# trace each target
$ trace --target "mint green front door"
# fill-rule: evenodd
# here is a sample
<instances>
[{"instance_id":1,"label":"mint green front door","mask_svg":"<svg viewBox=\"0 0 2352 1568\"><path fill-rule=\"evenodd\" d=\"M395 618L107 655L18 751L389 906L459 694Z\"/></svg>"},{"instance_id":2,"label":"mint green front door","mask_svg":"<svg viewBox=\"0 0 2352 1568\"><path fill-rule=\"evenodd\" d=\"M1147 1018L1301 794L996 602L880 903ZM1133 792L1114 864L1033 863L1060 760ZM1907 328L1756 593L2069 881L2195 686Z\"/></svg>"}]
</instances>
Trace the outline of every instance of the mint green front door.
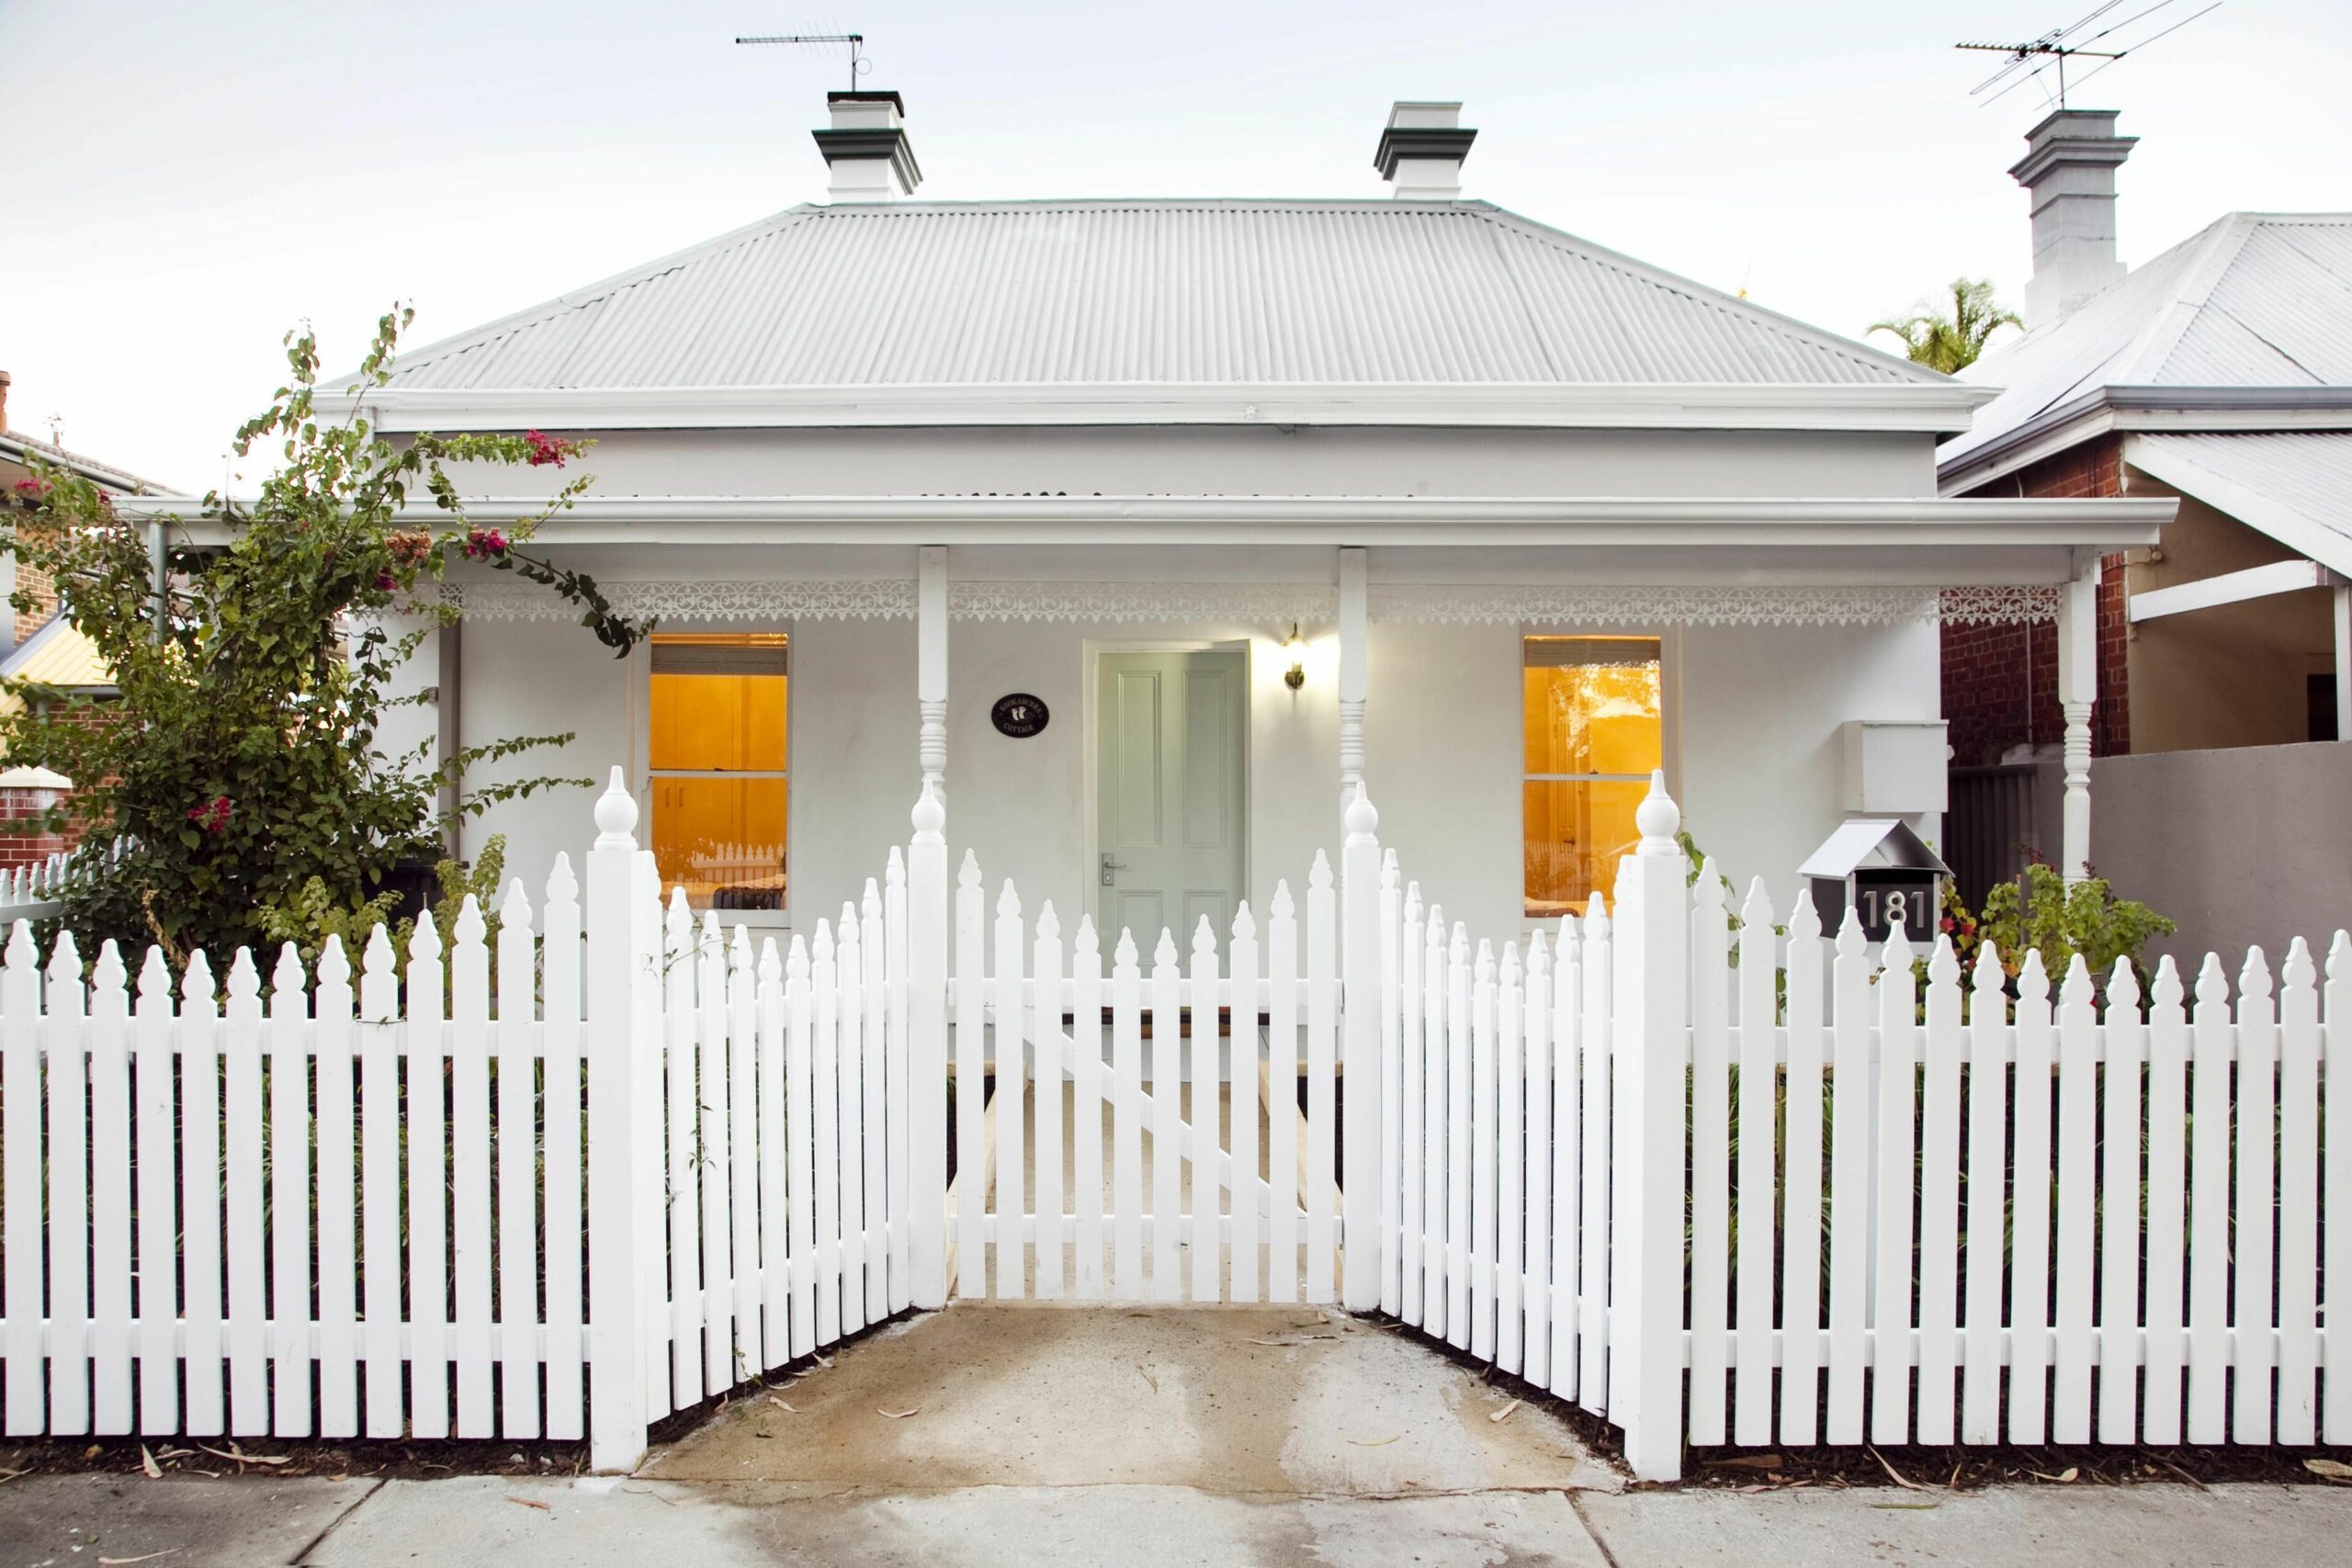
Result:
<instances>
[{"instance_id":1,"label":"mint green front door","mask_svg":"<svg viewBox=\"0 0 2352 1568\"><path fill-rule=\"evenodd\" d=\"M1098 792L1094 872L1103 952L1114 952L1121 930L1131 931L1147 967L1163 927L1173 932L1180 953L1189 953L1195 925L1207 916L1222 953L1246 886L1247 660L1239 650L1105 652L1099 657L1097 698Z\"/></svg>"}]
</instances>

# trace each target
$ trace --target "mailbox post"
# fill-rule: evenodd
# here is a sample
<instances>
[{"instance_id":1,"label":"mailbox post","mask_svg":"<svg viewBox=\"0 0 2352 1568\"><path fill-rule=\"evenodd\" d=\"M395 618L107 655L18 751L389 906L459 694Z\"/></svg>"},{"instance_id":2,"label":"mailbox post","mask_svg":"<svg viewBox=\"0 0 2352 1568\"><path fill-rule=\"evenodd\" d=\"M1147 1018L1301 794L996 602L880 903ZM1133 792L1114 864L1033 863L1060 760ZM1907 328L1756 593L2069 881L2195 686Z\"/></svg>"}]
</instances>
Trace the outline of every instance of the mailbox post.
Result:
<instances>
[{"instance_id":1,"label":"mailbox post","mask_svg":"<svg viewBox=\"0 0 2352 1568\"><path fill-rule=\"evenodd\" d=\"M1932 939L1939 911L1942 886L1951 870L1905 822L1892 818L1853 818L1841 825L1799 869L1807 881L1825 931L1837 931L1849 908L1857 914L1866 941L1882 943L1898 919L1911 940Z\"/></svg>"}]
</instances>

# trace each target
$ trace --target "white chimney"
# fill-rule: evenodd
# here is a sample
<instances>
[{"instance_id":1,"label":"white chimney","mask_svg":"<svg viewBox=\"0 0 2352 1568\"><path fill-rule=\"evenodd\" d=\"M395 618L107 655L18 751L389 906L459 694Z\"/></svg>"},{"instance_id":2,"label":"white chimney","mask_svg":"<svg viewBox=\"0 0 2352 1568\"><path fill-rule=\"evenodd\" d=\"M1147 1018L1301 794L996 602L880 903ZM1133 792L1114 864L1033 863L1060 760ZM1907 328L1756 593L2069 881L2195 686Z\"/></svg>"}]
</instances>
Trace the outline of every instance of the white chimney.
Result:
<instances>
[{"instance_id":1,"label":"white chimney","mask_svg":"<svg viewBox=\"0 0 2352 1568\"><path fill-rule=\"evenodd\" d=\"M1396 101L1376 148L1375 164L1384 179L1393 184L1396 200L1453 201L1461 196L1461 170L1477 131L1459 127L1461 102Z\"/></svg>"},{"instance_id":2,"label":"white chimney","mask_svg":"<svg viewBox=\"0 0 2352 1568\"><path fill-rule=\"evenodd\" d=\"M838 203L884 203L912 193L922 178L903 126L904 106L898 94L889 90L833 91L827 94L831 127L811 132L830 169L829 199Z\"/></svg>"},{"instance_id":3,"label":"white chimney","mask_svg":"<svg viewBox=\"0 0 2352 1568\"><path fill-rule=\"evenodd\" d=\"M2117 257L2115 173L2138 140L2114 134L2118 111L2061 109L2049 115L2028 133L2029 152L2007 172L2030 193L2034 270L2026 288L2023 313L2030 329L2053 323L2120 279L2128 270Z\"/></svg>"}]
</instances>

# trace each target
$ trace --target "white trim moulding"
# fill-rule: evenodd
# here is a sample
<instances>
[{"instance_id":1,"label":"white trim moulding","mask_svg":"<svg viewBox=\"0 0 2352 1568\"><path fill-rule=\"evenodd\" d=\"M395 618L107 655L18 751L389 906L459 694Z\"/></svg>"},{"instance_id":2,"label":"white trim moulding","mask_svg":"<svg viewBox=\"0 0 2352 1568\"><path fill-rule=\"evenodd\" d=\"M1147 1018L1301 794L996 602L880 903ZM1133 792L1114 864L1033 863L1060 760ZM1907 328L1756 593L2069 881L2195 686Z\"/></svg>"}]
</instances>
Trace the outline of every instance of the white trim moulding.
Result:
<instances>
[{"instance_id":1,"label":"white trim moulding","mask_svg":"<svg viewBox=\"0 0 2352 1568\"><path fill-rule=\"evenodd\" d=\"M910 426L1291 425L1463 427L1754 429L1958 433L1998 389L1954 383L1747 384L1295 383L897 385L476 389L392 387L319 397L321 412L337 418L356 411L387 434L437 430L905 427Z\"/></svg>"}]
</instances>

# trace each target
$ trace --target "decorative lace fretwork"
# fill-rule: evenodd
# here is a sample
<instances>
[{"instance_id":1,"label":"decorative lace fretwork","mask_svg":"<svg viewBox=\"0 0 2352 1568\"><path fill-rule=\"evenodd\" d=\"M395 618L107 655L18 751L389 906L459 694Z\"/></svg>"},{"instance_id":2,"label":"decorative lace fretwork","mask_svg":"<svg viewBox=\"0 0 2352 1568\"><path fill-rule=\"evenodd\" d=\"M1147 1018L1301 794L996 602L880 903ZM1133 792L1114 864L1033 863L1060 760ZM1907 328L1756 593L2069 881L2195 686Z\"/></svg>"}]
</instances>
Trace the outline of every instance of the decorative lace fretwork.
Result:
<instances>
[{"instance_id":1,"label":"decorative lace fretwork","mask_svg":"<svg viewBox=\"0 0 2352 1568\"><path fill-rule=\"evenodd\" d=\"M1369 618L1384 622L1551 624L1594 627L1685 625L1888 625L1914 621L2007 625L2053 620L2062 592L2053 584L1864 587L1382 583L1370 588ZM1337 616L1338 589L1329 584L1175 581L1092 582L961 581L949 584L949 615L963 621L1331 623ZM718 581L603 581L601 586L618 614L673 622L912 618L917 611L914 579L786 578ZM526 582L445 584L443 596L471 619L571 622L578 609L545 589Z\"/></svg>"},{"instance_id":2,"label":"decorative lace fretwork","mask_svg":"<svg viewBox=\"0 0 2352 1568\"><path fill-rule=\"evenodd\" d=\"M599 580L599 586L617 613L634 618L658 616L664 621L912 618L917 605L914 579L782 578L714 581L650 581ZM444 598L458 605L468 619L575 621L580 610L547 589L527 583L445 584Z\"/></svg>"},{"instance_id":3,"label":"decorative lace fretwork","mask_svg":"<svg viewBox=\"0 0 2352 1568\"><path fill-rule=\"evenodd\" d=\"M1335 585L1248 582L1088 582L959 581L949 583L950 618L978 620L1098 622L1166 621L1288 622L1330 622L1337 615L1338 592Z\"/></svg>"},{"instance_id":4,"label":"decorative lace fretwork","mask_svg":"<svg viewBox=\"0 0 2352 1568\"><path fill-rule=\"evenodd\" d=\"M2059 591L2052 585L1973 585L1954 588L1906 587L1814 588L1776 586L1379 584L1372 588L1369 614L1376 621L1441 623L1542 623L1593 626L1648 626L1674 625L1865 625L1940 620L1974 623L2038 621L2055 617Z\"/></svg>"}]
</instances>

